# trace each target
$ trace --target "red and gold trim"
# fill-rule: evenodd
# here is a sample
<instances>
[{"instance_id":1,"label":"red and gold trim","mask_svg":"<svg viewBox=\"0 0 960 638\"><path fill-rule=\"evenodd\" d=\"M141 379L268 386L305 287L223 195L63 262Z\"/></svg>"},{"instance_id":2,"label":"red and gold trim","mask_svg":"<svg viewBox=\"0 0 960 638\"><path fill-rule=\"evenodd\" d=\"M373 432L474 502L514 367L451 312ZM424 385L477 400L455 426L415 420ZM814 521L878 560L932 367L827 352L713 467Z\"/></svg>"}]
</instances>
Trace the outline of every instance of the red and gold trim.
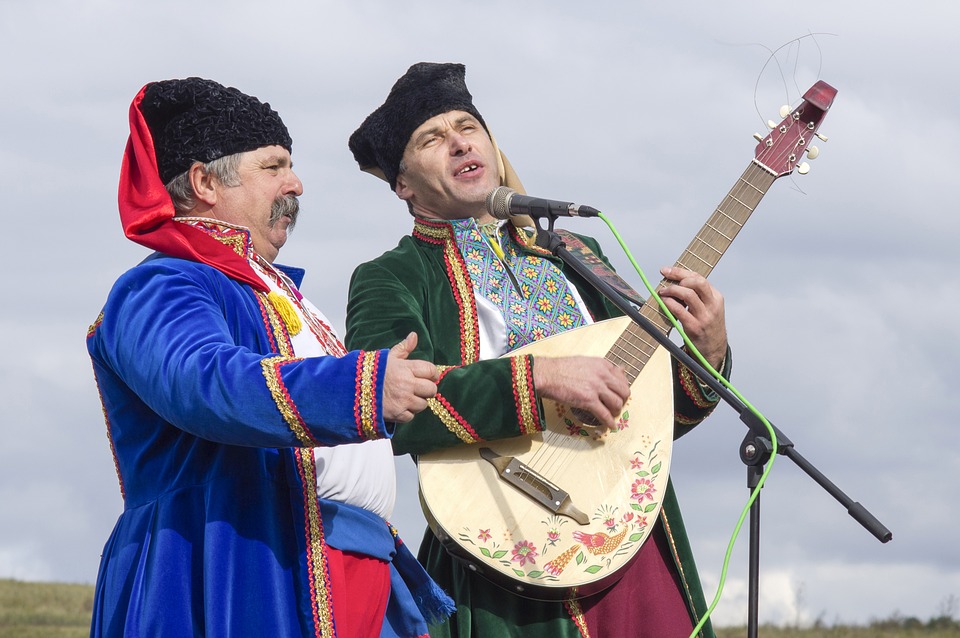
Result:
<instances>
[{"instance_id":1,"label":"red and gold trim","mask_svg":"<svg viewBox=\"0 0 960 638\"><path fill-rule=\"evenodd\" d=\"M448 224L416 218L413 236L425 242L442 247L447 274L459 313L460 324L461 364L466 365L479 361L479 324L472 284L465 263L454 238L452 227Z\"/></svg>"},{"instance_id":2,"label":"red and gold trim","mask_svg":"<svg viewBox=\"0 0 960 638\"><path fill-rule=\"evenodd\" d=\"M301 481L305 521L305 532L306 563L316 638L331 638L335 637L332 587L325 552L326 548L323 525L319 509L319 502L316 496L317 485L314 456L310 450L295 449L294 452Z\"/></svg>"},{"instance_id":3,"label":"red and gold trim","mask_svg":"<svg viewBox=\"0 0 960 638\"><path fill-rule=\"evenodd\" d=\"M701 620L697 612L693 595L683 569L683 565L671 530L670 523L665 511L661 508L660 517L669 547L670 552L678 572L686 601L688 610L693 617L693 625L698 624ZM704 634L702 632L698 635L702 638Z\"/></svg>"},{"instance_id":4,"label":"red and gold trim","mask_svg":"<svg viewBox=\"0 0 960 638\"><path fill-rule=\"evenodd\" d=\"M521 435L542 431L544 427L540 417L533 381L532 357L528 355L510 357L513 382L513 390L519 426Z\"/></svg>"},{"instance_id":5,"label":"red and gold trim","mask_svg":"<svg viewBox=\"0 0 960 638\"><path fill-rule=\"evenodd\" d=\"M102 411L106 427L106 433L118 480L121 497L125 499L125 488L122 475L120 469L119 462L112 434L112 425L107 412L99 382L94 374L95 378ZM88 329L87 339L92 338L102 323L104 316L102 310L94 322Z\"/></svg>"},{"instance_id":6,"label":"red and gold trim","mask_svg":"<svg viewBox=\"0 0 960 638\"><path fill-rule=\"evenodd\" d=\"M291 358L294 353L290 336L285 323L273 304L268 298L268 294L260 291L256 291L256 296L261 309L261 313L266 329L267 334L271 340L271 348L285 358Z\"/></svg>"},{"instance_id":7,"label":"red and gold trim","mask_svg":"<svg viewBox=\"0 0 960 638\"><path fill-rule=\"evenodd\" d=\"M590 635L586 620L578 600L572 598L564 600L564 605L569 616L579 631L582 638L590 638Z\"/></svg>"},{"instance_id":8,"label":"red and gold trim","mask_svg":"<svg viewBox=\"0 0 960 638\"><path fill-rule=\"evenodd\" d=\"M686 365L678 365L679 371L679 379L684 392L689 397L696 407L703 409L710 408L716 405L717 400L711 400L704 396L701 383L693 373Z\"/></svg>"},{"instance_id":9,"label":"red and gold trim","mask_svg":"<svg viewBox=\"0 0 960 638\"><path fill-rule=\"evenodd\" d=\"M371 440L382 438L377 429L378 417L378 408L376 398L376 383L378 371L378 352L372 352L360 351L357 361L355 402L354 411L358 435L365 440Z\"/></svg>"},{"instance_id":10,"label":"red and gold trim","mask_svg":"<svg viewBox=\"0 0 960 638\"><path fill-rule=\"evenodd\" d=\"M276 309L268 299L266 293L256 291L256 297L260 307L267 334L271 340L271 348L280 355L273 357L267 357L261 360L261 368L268 388L282 417L302 445L306 447L315 447L320 444L309 431L284 384L281 372L282 366L301 360L293 356L293 349L286 326Z\"/></svg>"},{"instance_id":11,"label":"red and gold trim","mask_svg":"<svg viewBox=\"0 0 960 638\"><path fill-rule=\"evenodd\" d=\"M480 436L469 424L450 404L439 392L435 397L427 400L428 407L431 411L443 424L450 432L463 442L469 444L478 442L484 440Z\"/></svg>"},{"instance_id":12,"label":"red and gold trim","mask_svg":"<svg viewBox=\"0 0 960 638\"><path fill-rule=\"evenodd\" d=\"M320 444L310 433L289 394L283 382L281 371L282 366L298 361L301 359L278 356L261 359L261 367L268 388L284 420L300 442L305 447L315 447Z\"/></svg>"},{"instance_id":13,"label":"red and gold trim","mask_svg":"<svg viewBox=\"0 0 960 638\"><path fill-rule=\"evenodd\" d=\"M87 335L87 339L91 338L102 323L104 316L102 310L96 319L93 324L88 327Z\"/></svg>"}]
</instances>

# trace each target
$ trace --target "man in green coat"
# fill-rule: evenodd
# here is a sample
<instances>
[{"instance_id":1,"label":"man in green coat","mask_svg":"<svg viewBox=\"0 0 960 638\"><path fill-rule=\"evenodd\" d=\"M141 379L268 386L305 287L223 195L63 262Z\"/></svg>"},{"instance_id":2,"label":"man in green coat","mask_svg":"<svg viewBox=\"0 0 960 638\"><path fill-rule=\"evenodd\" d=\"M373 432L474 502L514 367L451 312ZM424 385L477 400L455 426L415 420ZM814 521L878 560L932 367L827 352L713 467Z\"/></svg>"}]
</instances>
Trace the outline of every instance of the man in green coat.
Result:
<instances>
[{"instance_id":1,"label":"man in green coat","mask_svg":"<svg viewBox=\"0 0 960 638\"><path fill-rule=\"evenodd\" d=\"M416 456L448 447L542 432L545 420L542 398L589 412L597 419L599 432L613 432L632 388L623 371L602 357L507 355L518 348L559 332L622 314L579 276L533 242L535 231L522 220L498 221L486 210L486 196L499 185L522 189L512 168L501 154L464 83L465 68L458 64L418 63L396 82L383 105L374 111L350 138L350 148L361 168L386 180L414 217L414 230L394 249L355 269L349 292L346 341L347 348L379 348L395 343L413 330L421 337L413 357L432 361L442 368L437 395L409 424L399 424L393 439L395 453ZM660 513L647 540L614 584L600 593L557 601L530 600L492 583L452 557L429 529L418 556L433 576L457 601L457 612L446 625L430 628L434 636L654 637L688 636L705 611L704 597L672 487L668 484ZM693 343L713 367L728 375L730 364L721 294L700 275L674 266L661 271L673 283L658 291ZM684 435L712 411L718 398L687 369L673 361L674 438ZM593 238L578 238L604 262L601 250ZM699 635L714 635L708 622ZM463 498L476 486L462 485Z\"/></svg>"}]
</instances>

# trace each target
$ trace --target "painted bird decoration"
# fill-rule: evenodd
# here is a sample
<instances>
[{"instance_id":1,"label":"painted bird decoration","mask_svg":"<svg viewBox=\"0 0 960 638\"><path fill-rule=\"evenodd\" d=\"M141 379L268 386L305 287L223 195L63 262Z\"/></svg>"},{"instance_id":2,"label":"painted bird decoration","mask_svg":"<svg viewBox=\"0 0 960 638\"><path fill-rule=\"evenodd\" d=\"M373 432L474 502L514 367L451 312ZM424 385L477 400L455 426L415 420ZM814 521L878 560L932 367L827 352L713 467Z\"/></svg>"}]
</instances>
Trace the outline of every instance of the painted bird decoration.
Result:
<instances>
[{"instance_id":1,"label":"painted bird decoration","mask_svg":"<svg viewBox=\"0 0 960 638\"><path fill-rule=\"evenodd\" d=\"M588 533L577 531L572 532L574 539L583 544L589 552L595 555L601 555L609 553L615 550L620 544L626 534L627 530L623 529L618 535L611 536L602 532Z\"/></svg>"}]
</instances>

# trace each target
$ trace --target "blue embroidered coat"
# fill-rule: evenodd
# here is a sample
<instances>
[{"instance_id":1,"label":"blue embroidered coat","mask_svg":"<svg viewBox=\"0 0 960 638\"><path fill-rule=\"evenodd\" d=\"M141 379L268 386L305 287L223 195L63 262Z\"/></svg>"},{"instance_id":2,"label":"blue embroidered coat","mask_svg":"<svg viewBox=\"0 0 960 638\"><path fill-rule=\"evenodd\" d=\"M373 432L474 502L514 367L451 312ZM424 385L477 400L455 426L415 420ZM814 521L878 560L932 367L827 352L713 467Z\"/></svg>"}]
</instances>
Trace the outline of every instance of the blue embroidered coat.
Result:
<instances>
[{"instance_id":1,"label":"blue embroidered coat","mask_svg":"<svg viewBox=\"0 0 960 638\"><path fill-rule=\"evenodd\" d=\"M387 351L353 351L342 357L294 358L287 330L267 296L209 266L156 253L120 277L87 337L123 498L123 511L104 549L96 587L91 636L335 636L325 552L327 545L391 561L403 549L384 520L367 510L317 498L313 448L389 437L393 429L383 422L380 403ZM383 635L425 635L426 624L398 610L417 614L410 591L393 568L391 604ZM298 286L304 271L282 268Z\"/></svg>"}]
</instances>

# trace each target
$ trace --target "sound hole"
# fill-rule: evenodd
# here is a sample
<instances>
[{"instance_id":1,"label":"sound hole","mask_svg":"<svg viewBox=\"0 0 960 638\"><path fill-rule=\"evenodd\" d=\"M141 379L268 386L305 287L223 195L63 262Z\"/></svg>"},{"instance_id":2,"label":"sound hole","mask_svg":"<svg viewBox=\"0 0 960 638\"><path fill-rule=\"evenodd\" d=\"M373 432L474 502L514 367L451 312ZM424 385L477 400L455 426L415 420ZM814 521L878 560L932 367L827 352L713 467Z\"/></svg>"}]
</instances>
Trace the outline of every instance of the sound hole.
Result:
<instances>
[{"instance_id":1,"label":"sound hole","mask_svg":"<svg viewBox=\"0 0 960 638\"><path fill-rule=\"evenodd\" d=\"M594 426L600 426L601 424L591 412L578 408L571 408L571 413L585 425Z\"/></svg>"}]
</instances>

